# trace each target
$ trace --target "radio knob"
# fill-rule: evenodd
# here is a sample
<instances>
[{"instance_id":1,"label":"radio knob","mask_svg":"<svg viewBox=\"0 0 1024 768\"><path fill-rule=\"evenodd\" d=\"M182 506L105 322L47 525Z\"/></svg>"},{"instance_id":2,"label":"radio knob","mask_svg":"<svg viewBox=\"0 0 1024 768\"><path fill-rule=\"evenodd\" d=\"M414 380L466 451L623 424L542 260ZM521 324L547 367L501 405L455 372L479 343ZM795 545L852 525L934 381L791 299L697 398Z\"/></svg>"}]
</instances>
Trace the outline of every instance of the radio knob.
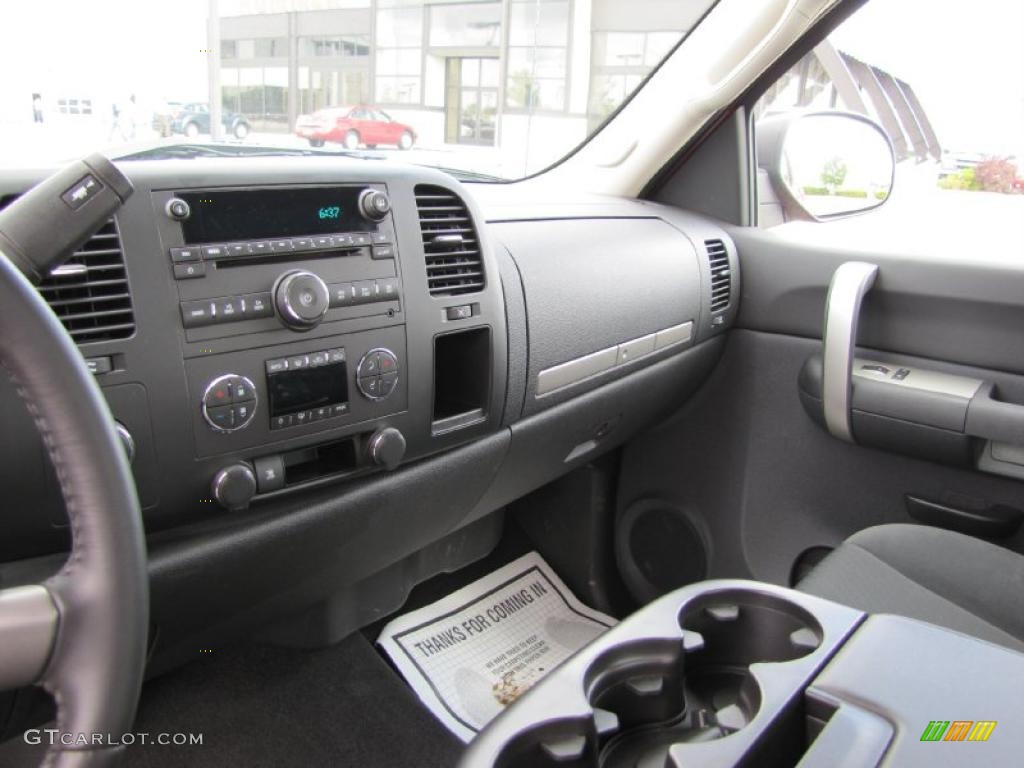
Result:
<instances>
[{"instance_id":1,"label":"radio knob","mask_svg":"<svg viewBox=\"0 0 1024 768\"><path fill-rule=\"evenodd\" d=\"M406 448L406 441L400 430L391 427L378 430L368 440L367 449L370 459L377 465L389 471L396 468L404 456Z\"/></svg>"},{"instance_id":2,"label":"radio knob","mask_svg":"<svg viewBox=\"0 0 1024 768\"><path fill-rule=\"evenodd\" d=\"M368 188L360 193L358 204L360 212L364 218L374 221L382 220L388 214L391 209L390 201L386 193L378 190Z\"/></svg>"},{"instance_id":3,"label":"radio knob","mask_svg":"<svg viewBox=\"0 0 1024 768\"><path fill-rule=\"evenodd\" d=\"M329 306L329 291L323 280L316 275L305 270L295 270L285 273L279 278L273 290L274 302L280 317L287 326L295 330L310 330L321 322Z\"/></svg>"},{"instance_id":4,"label":"radio knob","mask_svg":"<svg viewBox=\"0 0 1024 768\"><path fill-rule=\"evenodd\" d=\"M240 462L228 466L218 471L213 480L211 488L213 497L221 506L230 511L238 510L247 508L257 489L256 478L252 469L248 464Z\"/></svg>"},{"instance_id":5,"label":"radio knob","mask_svg":"<svg viewBox=\"0 0 1024 768\"><path fill-rule=\"evenodd\" d=\"M183 221L189 218L191 214L191 210L189 205L185 200L175 197L168 200L165 207L165 211L168 217L176 221Z\"/></svg>"}]
</instances>

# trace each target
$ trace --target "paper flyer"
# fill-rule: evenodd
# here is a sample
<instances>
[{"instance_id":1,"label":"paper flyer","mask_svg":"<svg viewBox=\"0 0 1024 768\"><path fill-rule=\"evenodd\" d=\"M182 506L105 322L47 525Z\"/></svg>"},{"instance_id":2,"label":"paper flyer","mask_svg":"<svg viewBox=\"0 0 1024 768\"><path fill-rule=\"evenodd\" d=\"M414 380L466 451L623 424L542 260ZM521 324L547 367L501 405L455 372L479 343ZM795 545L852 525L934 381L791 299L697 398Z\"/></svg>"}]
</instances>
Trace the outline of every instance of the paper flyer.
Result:
<instances>
[{"instance_id":1,"label":"paper flyer","mask_svg":"<svg viewBox=\"0 0 1024 768\"><path fill-rule=\"evenodd\" d=\"M532 552L439 601L393 620L385 627L377 641L422 700L448 728L466 743L505 707L565 659L616 623L614 619L581 604L537 552Z\"/></svg>"}]
</instances>

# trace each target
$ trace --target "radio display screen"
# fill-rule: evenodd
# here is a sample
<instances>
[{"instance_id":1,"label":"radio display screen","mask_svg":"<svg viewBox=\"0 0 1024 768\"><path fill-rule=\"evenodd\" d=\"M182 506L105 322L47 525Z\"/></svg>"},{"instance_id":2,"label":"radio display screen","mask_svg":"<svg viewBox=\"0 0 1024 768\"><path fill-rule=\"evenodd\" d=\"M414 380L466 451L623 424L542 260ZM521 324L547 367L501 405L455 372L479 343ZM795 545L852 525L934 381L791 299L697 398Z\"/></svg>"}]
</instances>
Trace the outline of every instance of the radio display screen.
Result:
<instances>
[{"instance_id":1,"label":"radio display screen","mask_svg":"<svg viewBox=\"0 0 1024 768\"><path fill-rule=\"evenodd\" d=\"M208 243L375 230L375 225L362 217L358 209L358 196L365 187L337 186L331 187L286 188L251 190L216 190L180 193L180 197L188 203L192 212L190 217L182 223L185 240L189 243Z\"/></svg>"},{"instance_id":2,"label":"radio display screen","mask_svg":"<svg viewBox=\"0 0 1024 768\"><path fill-rule=\"evenodd\" d=\"M290 370L268 375L266 380L270 404L270 417L286 415L324 406L348 402L347 366L345 362L331 364L295 370Z\"/></svg>"}]
</instances>

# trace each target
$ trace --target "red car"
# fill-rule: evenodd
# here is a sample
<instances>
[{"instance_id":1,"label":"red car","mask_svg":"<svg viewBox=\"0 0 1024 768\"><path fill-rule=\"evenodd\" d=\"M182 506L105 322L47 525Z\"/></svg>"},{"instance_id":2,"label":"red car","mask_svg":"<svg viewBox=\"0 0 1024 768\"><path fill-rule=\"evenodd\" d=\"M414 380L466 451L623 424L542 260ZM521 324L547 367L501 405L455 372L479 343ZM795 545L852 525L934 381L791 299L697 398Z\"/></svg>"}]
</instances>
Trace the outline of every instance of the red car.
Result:
<instances>
[{"instance_id":1,"label":"red car","mask_svg":"<svg viewBox=\"0 0 1024 768\"><path fill-rule=\"evenodd\" d=\"M379 144L394 145L401 149L410 149L416 141L416 135L412 127L393 120L389 115L376 107L361 105L352 107L338 107L322 109L310 115L299 115L294 133L308 140L311 146L320 147L329 141L343 144L347 149L357 149L361 144L373 149Z\"/></svg>"}]
</instances>

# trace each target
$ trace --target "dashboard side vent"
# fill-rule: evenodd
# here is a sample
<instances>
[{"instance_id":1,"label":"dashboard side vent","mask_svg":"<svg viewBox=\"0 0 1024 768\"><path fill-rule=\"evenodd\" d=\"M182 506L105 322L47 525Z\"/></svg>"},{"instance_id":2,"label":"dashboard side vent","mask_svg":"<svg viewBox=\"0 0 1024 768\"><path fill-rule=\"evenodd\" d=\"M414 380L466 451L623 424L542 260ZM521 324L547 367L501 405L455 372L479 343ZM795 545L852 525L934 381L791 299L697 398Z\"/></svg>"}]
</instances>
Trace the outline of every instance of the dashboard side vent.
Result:
<instances>
[{"instance_id":1,"label":"dashboard side vent","mask_svg":"<svg viewBox=\"0 0 1024 768\"><path fill-rule=\"evenodd\" d=\"M110 219L62 265L54 270L41 282L38 289L76 342L85 343L126 338L134 333L135 323L132 303L119 233L114 219Z\"/></svg>"},{"instance_id":2,"label":"dashboard side vent","mask_svg":"<svg viewBox=\"0 0 1024 768\"><path fill-rule=\"evenodd\" d=\"M481 291L485 284L479 241L467 206L456 194L446 188L430 185L419 185L414 189L422 236L429 290L431 296L453 296Z\"/></svg>"},{"instance_id":3,"label":"dashboard side vent","mask_svg":"<svg viewBox=\"0 0 1024 768\"><path fill-rule=\"evenodd\" d=\"M731 298L731 275L728 252L723 241L718 239L704 241L710 269L711 279L711 294L710 307L712 313L728 308Z\"/></svg>"}]
</instances>

